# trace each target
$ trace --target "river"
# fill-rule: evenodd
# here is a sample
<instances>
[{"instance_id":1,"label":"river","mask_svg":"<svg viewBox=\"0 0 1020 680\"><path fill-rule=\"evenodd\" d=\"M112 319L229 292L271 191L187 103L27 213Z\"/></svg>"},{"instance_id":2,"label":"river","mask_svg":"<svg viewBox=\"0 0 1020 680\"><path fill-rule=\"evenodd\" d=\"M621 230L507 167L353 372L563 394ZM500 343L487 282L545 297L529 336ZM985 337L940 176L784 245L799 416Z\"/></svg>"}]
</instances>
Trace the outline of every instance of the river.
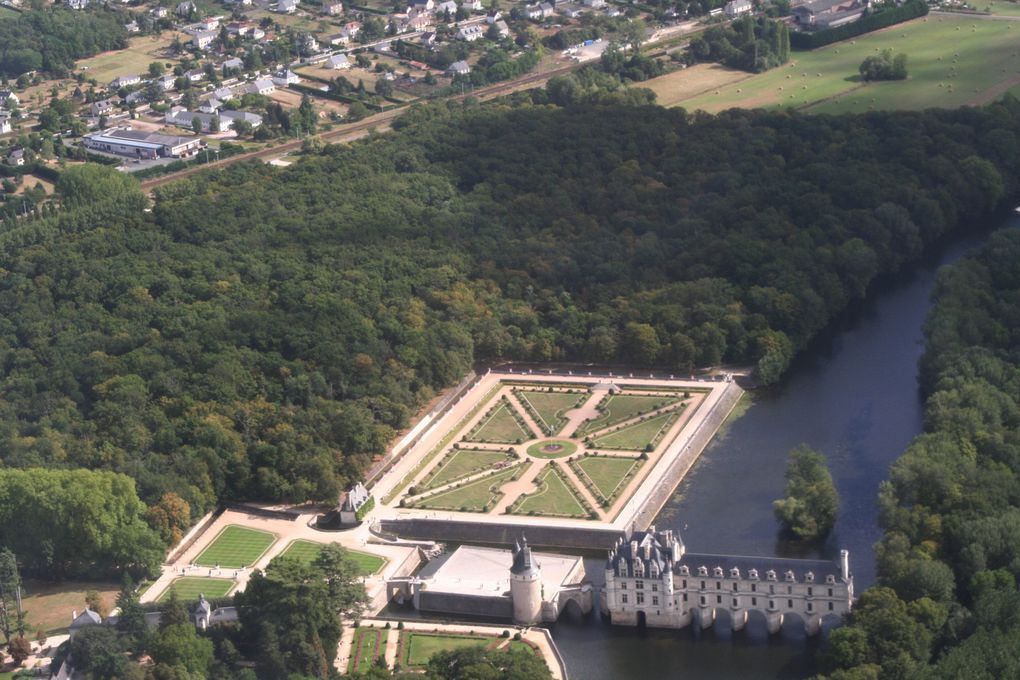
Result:
<instances>
[{"instance_id":1,"label":"river","mask_svg":"<svg viewBox=\"0 0 1020 680\"><path fill-rule=\"evenodd\" d=\"M656 520L657 527L678 530L690 552L834 558L840 548L849 549L857 593L875 581L873 544L879 539L876 500L880 482L887 477L889 466L921 430L923 406L917 382L918 361L923 351L922 330L938 268L954 261L985 239L986 233L949 244L910 271L880 285L867 300L857 304L798 358L780 385L753 393L751 406L710 445ZM750 621L746 630L733 634L728 628L728 619L721 616L718 627L705 631L643 631L608 626L596 613L574 621L565 616L551 629L573 680L610 680L638 678L731 679L803 678L814 673L818 640L806 639L799 625L785 626L781 634L770 639L761 622ZM786 457L791 449L803 442L826 454L842 501L836 528L825 545L800 555L779 541L770 503L782 495ZM588 576L601 583L604 560L587 560ZM1020 227L1020 218L1010 217L1005 223Z\"/></svg>"}]
</instances>

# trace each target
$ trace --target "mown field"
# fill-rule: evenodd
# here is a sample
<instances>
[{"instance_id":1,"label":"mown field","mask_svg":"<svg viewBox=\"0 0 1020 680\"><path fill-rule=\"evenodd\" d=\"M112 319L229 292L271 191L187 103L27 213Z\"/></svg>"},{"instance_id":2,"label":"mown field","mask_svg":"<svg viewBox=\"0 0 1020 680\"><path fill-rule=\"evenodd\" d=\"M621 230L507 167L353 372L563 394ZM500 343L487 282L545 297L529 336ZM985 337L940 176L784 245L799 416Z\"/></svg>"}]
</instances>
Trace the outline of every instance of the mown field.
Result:
<instances>
[{"instance_id":1,"label":"mown field","mask_svg":"<svg viewBox=\"0 0 1020 680\"><path fill-rule=\"evenodd\" d=\"M793 107L819 113L861 112L873 109L917 109L981 104L996 97L1020 80L1020 23L968 17L930 16L809 52L794 52L790 64L737 82L724 83L723 71L715 71L720 84L715 89L684 99L668 99L662 103L715 112L734 107L749 108ZM907 81L864 83L859 78L858 68L863 59L887 48L907 54L909 76ZM641 84L659 91L667 86L665 79L682 78L682 71Z\"/></svg>"},{"instance_id":2,"label":"mown field","mask_svg":"<svg viewBox=\"0 0 1020 680\"><path fill-rule=\"evenodd\" d=\"M159 54L172 43L175 33L165 32L159 36L149 36L132 38L129 42L129 47L123 50L103 53L91 58L77 62L78 68L86 68L85 73L87 78L94 78L103 85L120 76L129 75L146 75L150 63L157 61L164 63L175 63L175 59L169 59ZM183 42L190 38L185 34L179 34Z\"/></svg>"}]
</instances>

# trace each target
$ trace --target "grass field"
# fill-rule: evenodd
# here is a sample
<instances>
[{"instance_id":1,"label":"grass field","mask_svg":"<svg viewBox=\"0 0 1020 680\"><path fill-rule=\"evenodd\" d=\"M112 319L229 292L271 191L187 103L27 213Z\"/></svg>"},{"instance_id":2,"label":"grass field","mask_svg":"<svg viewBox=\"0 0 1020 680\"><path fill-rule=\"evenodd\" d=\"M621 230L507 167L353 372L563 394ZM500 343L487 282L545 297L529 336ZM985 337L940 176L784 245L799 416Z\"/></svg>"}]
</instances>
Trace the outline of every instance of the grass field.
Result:
<instances>
[{"instance_id":1,"label":"grass field","mask_svg":"<svg viewBox=\"0 0 1020 680\"><path fill-rule=\"evenodd\" d=\"M491 638L477 636L457 635L425 634L424 633L404 633L405 637L403 646L401 663L405 668L409 667L418 668L425 666L433 655L439 652L474 647L483 647L492 642Z\"/></svg>"},{"instance_id":2,"label":"grass field","mask_svg":"<svg viewBox=\"0 0 1020 680\"><path fill-rule=\"evenodd\" d=\"M364 673L370 670L378 657L384 655L389 631L385 629L360 627L355 630L353 645L348 667L348 674L359 673Z\"/></svg>"},{"instance_id":3,"label":"grass field","mask_svg":"<svg viewBox=\"0 0 1020 680\"><path fill-rule=\"evenodd\" d=\"M580 468L594 484L604 499L613 499L623 485L623 480L633 468L641 466L642 461L637 458L629 458L602 456L582 457L573 464Z\"/></svg>"},{"instance_id":4,"label":"grass field","mask_svg":"<svg viewBox=\"0 0 1020 680\"><path fill-rule=\"evenodd\" d=\"M444 492L415 503L415 507L438 509L474 511L483 511L485 507L494 505L503 495L499 490L516 472L525 470L523 466L516 466L505 471L465 484L458 488Z\"/></svg>"},{"instance_id":5,"label":"grass field","mask_svg":"<svg viewBox=\"0 0 1020 680\"><path fill-rule=\"evenodd\" d=\"M527 514L531 512L545 516L586 517L587 513L568 486L566 482L551 464L537 479L541 486L535 493L527 495L523 501L515 507L514 514Z\"/></svg>"},{"instance_id":6,"label":"grass field","mask_svg":"<svg viewBox=\"0 0 1020 680\"><path fill-rule=\"evenodd\" d=\"M530 406L538 424L544 428L547 435L552 436L560 432L567 421L563 414L577 407L579 401L584 395L573 394L561 392L543 392L527 390L520 390L515 394L526 406Z\"/></svg>"},{"instance_id":7,"label":"grass field","mask_svg":"<svg viewBox=\"0 0 1020 680\"><path fill-rule=\"evenodd\" d=\"M324 544L297 538L280 555L295 558L305 563L309 564L317 558ZM347 554L357 562L363 574L368 575L375 574L383 568L387 560L379 556L354 550L347 549Z\"/></svg>"},{"instance_id":8,"label":"grass field","mask_svg":"<svg viewBox=\"0 0 1020 680\"><path fill-rule=\"evenodd\" d=\"M492 467L497 463L508 460L507 454L499 452L470 449L458 449L451 456L443 460L420 487L424 489L434 488Z\"/></svg>"},{"instance_id":9,"label":"grass field","mask_svg":"<svg viewBox=\"0 0 1020 680\"><path fill-rule=\"evenodd\" d=\"M52 583L26 579L23 583L22 605L27 617L28 626L32 629L41 629L49 633L55 633L66 628L71 621L72 612L84 610L86 593L91 589L99 592L105 612L113 608L121 585L114 583L69 581Z\"/></svg>"},{"instance_id":10,"label":"grass field","mask_svg":"<svg viewBox=\"0 0 1020 680\"><path fill-rule=\"evenodd\" d=\"M200 594L208 598L223 597L234 587L234 582L229 579L202 577L182 577L174 580L166 590L156 600L161 602L169 599L171 591L175 592L181 601L189 601L198 600Z\"/></svg>"},{"instance_id":11,"label":"grass field","mask_svg":"<svg viewBox=\"0 0 1020 680\"><path fill-rule=\"evenodd\" d=\"M582 425L578 430L577 435L594 432L671 404L677 403L681 399L677 396L671 395L636 395L618 394L610 397L602 408L602 415L598 418Z\"/></svg>"},{"instance_id":12,"label":"grass field","mask_svg":"<svg viewBox=\"0 0 1020 680\"><path fill-rule=\"evenodd\" d=\"M120 76L127 75L146 75L149 64L155 61L165 63L174 63L178 60L167 58L161 54L172 42L176 33L165 31L162 35L131 38L127 49L103 53L91 58L78 61L76 65L80 68L87 67L85 73L87 78L94 78L103 85ZM180 33L182 41L187 41L190 37Z\"/></svg>"},{"instance_id":13,"label":"grass field","mask_svg":"<svg viewBox=\"0 0 1020 680\"><path fill-rule=\"evenodd\" d=\"M675 71L640 83L640 87L651 89L656 95L656 103L666 107L675 106L686 100L741 80L748 78L751 74L714 63L706 63Z\"/></svg>"},{"instance_id":14,"label":"grass field","mask_svg":"<svg viewBox=\"0 0 1020 680\"><path fill-rule=\"evenodd\" d=\"M989 9L992 15L1007 16L1020 16L1020 2L1011 2L1004 0L992 2L987 3L981 2L976 3L979 9Z\"/></svg>"},{"instance_id":15,"label":"grass field","mask_svg":"<svg viewBox=\"0 0 1020 680\"><path fill-rule=\"evenodd\" d=\"M194 560L194 564L204 566L217 566L227 568L238 568L250 566L256 562L276 540L276 536L269 532L252 529L235 525L231 525L224 528L216 538Z\"/></svg>"},{"instance_id":16,"label":"grass field","mask_svg":"<svg viewBox=\"0 0 1020 680\"><path fill-rule=\"evenodd\" d=\"M649 444L654 445L658 439L678 417L678 411L671 411L627 426L615 432L601 436L593 441L594 446L603 448L619 450L644 451Z\"/></svg>"},{"instance_id":17,"label":"grass field","mask_svg":"<svg viewBox=\"0 0 1020 680\"><path fill-rule=\"evenodd\" d=\"M501 401L491 414L483 418L475 428L465 437L466 441L490 443L514 443L534 438L536 435L521 425L515 418L511 407L506 401Z\"/></svg>"},{"instance_id":18,"label":"grass field","mask_svg":"<svg viewBox=\"0 0 1020 680\"><path fill-rule=\"evenodd\" d=\"M714 112L733 107L794 107L820 113L862 112L871 109L919 109L983 103L1004 91L1014 79L1020 78L1020 24L1009 20L998 21L967 17L930 16L809 52L794 52L790 64L741 81L719 86L715 90L674 103L691 110L698 109ZM859 81L858 68L863 59L886 48L908 54L908 79L904 81L865 83ZM640 84L655 88L655 80Z\"/></svg>"}]
</instances>

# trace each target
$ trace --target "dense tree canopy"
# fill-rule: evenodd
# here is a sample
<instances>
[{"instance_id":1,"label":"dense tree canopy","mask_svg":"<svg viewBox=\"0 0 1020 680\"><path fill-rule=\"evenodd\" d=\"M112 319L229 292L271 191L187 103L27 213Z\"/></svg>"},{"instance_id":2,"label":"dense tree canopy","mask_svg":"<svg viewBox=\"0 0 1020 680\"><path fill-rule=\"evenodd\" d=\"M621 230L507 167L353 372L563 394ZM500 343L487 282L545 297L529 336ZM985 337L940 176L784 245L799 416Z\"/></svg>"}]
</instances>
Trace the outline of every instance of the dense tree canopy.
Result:
<instances>
[{"instance_id":1,"label":"dense tree canopy","mask_svg":"<svg viewBox=\"0 0 1020 680\"><path fill-rule=\"evenodd\" d=\"M754 363L763 382L777 380L794 354L877 277L917 258L928 243L993 209L1016 182L1018 106L1014 101L979 111L869 114L836 118L736 111L713 117L596 98L598 78L582 75L500 105L444 104L414 108L392 134L313 154L286 170L244 163L161 188L151 213L143 212L141 192L115 171L96 167L66 173L60 184L68 206L53 217L11 225L0 237L0 456L4 465L100 468L128 473L152 511L147 516L166 539L180 534L182 507L197 518L219 499L331 500L438 389L454 383L479 359L566 360L653 366L677 373L722 362Z\"/></svg>"},{"instance_id":2,"label":"dense tree canopy","mask_svg":"<svg viewBox=\"0 0 1020 680\"><path fill-rule=\"evenodd\" d=\"M99 52L127 47L126 14L93 6L83 11L70 10L58 4L44 9L33 9L0 22L0 73L10 77L16 77L29 71L39 70L62 72L72 68L75 60L95 55Z\"/></svg>"},{"instance_id":3,"label":"dense tree canopy","mask_svg":"<svg viewBox=\"0 0 1020 680\"><path fill-rule=\"evenodd\" d=\"M799 539L814 540L826 537L835 524L839 505L839 497L823 455L814 451L804 444L791 451L788 462L784 498L774 501L774 512L785 532Z\"/></svg>"},{"instance_id":4,"label":"dense tree canopy","mask_svg":"<svg viewBox=\"0 0 1020 680\"><path fill-rule=\"evenodd\" d=\"M880 496L881 520L885 533L878 551L880 586L865 593L851 618L851 626L832 633L829 658L838 669L831 678L1015 678L1020 665L1020 405L1020 233L1012 230L995 234L979 254L955 264L941 274L935 291L935 305L926 325L927 347L921 367L926 395L925 430L894 465Z\"/></svg>"}]
</instances>

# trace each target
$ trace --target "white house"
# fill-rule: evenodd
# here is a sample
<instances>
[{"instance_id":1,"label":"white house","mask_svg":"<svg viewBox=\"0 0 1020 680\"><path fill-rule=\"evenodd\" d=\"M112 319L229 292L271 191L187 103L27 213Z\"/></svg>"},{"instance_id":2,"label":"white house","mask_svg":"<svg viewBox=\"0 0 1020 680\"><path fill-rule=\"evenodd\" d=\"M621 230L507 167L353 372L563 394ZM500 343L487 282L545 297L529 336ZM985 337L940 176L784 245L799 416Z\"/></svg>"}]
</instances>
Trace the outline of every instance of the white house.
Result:
<instances>
[{"instance_id":1,"label":"white house","mask_svg":"<svg viewBox=\"0 0 1020 680\"><path fill-rule=\"evenodd\" d=\"M6 115L0 115L0 134L6 134L11 132L13 128L11 124L10 117Z\"/></svg>"},{"instance_id":2,"label":"white house","mask_svg":"<svg viewBox=\"0 0 1020 680\"><path fill-rule=\"evenodd\" d=\"M344 10L343 3L339 1L327 0L322 7L323 14L330 16L335 16L342 15Z\"/></svg>"},{"instance_id":3,"label":"white house","mask_svg":"<svg viewBox=\"0 0 1020 680\"><path fill-rule=\"evenodd\" d=\"M195 25L201 30L213 31L218 29L220 25L220 17L209 17L211 18L200 19Z\"/></svg>"},{"instance_id":4,"label":"white house","mask_svg":"<svg viewBox=\"0 0 1020 680\"><path fill-rule=\"evenodd\" d=\"M213 96L217 99L224 101L235 98L235 95L232 89L228 87L221 87L213 90Z\"/></svg>"},{"instance_id":5,"label":"white house","mask_svg":"<svg viewBox=\"0 0 1020 680\"><path fill-rule=\"evenodd\" d=\"M461 60L453 63L448 67L446 73L451 76L455 76L459 75L461 76L469 74L471 71L470 65L465 61Z\"/></svg>"},{"instance_id":6,"label":"white house","mask_svg":"<svg viewBox=\"0 0 1020 680\"><path fill-rule=\"evenodd\" d=\"M198 49L203 50L210 46L214 40L218 37L218 33L214 31L203 31L195 32L190 42Z\"/></svg>"},{"instance_id":7,"label":"white house","mask_svg":"<svg viewBox=\"0 0 1020 680\"><path fill-rule=\"evenodd\" d=\"M540 21L550 17L554 14L554 9L551 4L545 2L534 5L527 5L525 8L525 14L530 19Z\"/></svg>"},{"instance_id":8,"label":"white house","mask_svg":"<svg viewBox=\"0 0 1020 680\"><path fill-rule=\"evenodd\" d=\"M583 4L587 7L594 9L600 9L606 6L607 3L606 0L583 0Z\"/></svg>"},{"instance_id":9,"label":"white house","mask_svg":"<svg viewBox=\"0 0 1020 680\"><path fill-rule=\"evenodd\" d=\"M469 11L483 11L485 8L481 0L464 0L461 5L462 8Z\"/></svg>"},{"instance_id":10,"label":"white house","mask_svg":"<svg viewBox=\"0 0 1020 680\"><path fill-rule=\"evenodd\" d=\"M111 88L118 89L122 87L126 87L138 84L141 82L141 77L137 75L127 75L121 76L113 80L110 84Z\"/></svg>"},{"instance_id":11,"label":"white house","mask_svg":"<svg viewBox=\"0 0 1020 680\"><path fill-rule=\"evenodd\" d=\"M133 34L135 33L139 33L141 29L137 21L132 21L124 24L125 30L129 33Z\"/></svg>"},{"instance_id":12,"label":"white house","mask_svg":"<svg viewBox=\"0 0 1020 680\"><path fill-rule=\"evenodd\" d=\"M351 68L352 65L346 54L336 54L329 57L325 63L326 68L329 68L335 70L345 70Z\"/></svg>"},{"instance_id":13,"label":"white house","mask_svg":"<svg viewBox=\"0 0 1020 680\"><path fill-rule=\"evenodd\" d=\"M264 78L260 78L248 84L245 89L245 93L262 95L267 96L275 92L275 86L272 80Z\"/></svg>"},{"instance_id":14,"label":"white house","mask_svg":"<svg viewBox=\"0 0 1020 680\"><path fill-rule=\"evenodd\" d=\"M114 111L117 101L112 98L101 100L92 103L89 108L90 113L94 118L102 115L106 115Z\"/></svg>"},{"instance_id":15,"label":"white house","mask_svg":"<svg viewBox=\"0 0 1020 680\"><path fill-rule=\"evenodd\" d=\"M496 28L501 38L509 37L510 31L508 24L502 20L497 20L494 25Z\"/></svg>"},{"instance_id":16,"label":"white house","mask_svg":"<svg viewBox=\"0 0 1020 680\"><path fill-rule=\"evenodd\" d=\"M471 42L475 41L484 37L485 30L479 24L472 24L474 25L462 26L457 33L457 38L464 41Z\"/></svg>"},{"instance_id":17,"label":"white house","mask_svg":"<svg viewBox=\"0 0 1020 680\"><path fill-rule=\"evenodd\" d=\"M70 8L76 10L81 10L88 6L89 0L66 0L66 5Z\"/></svg>"},{"instance_id":18,"label":"white house","mask_svg":"<svg viewBox=\"0 0 1020 680\"><path fill-rule=\"evenodd\" d=\"M458 8L457 3L453 0L446 0L436 5L434 10L436 15L443 15L448 12L453 17L456 13Z\"/></svg>"},{"instance_id":19,"label":"white house","mask_svg":"<svg viewBox=\"0 0 1020 680\"><path fill-rule=\"evenodd\" d=\"M327 36L323 39L332 46L347 45L350 41L350 35L345 31Z\"/></svg>"},{"instance_id":20,"label":"white house","mask_svg":"<svg viewBox=\"0 0 1020 680\"><path fill-rule=\"evenodd\" d=\"M221 65L224 72L231 71L239 71L244 69L244 60L234 57L224 61Z\"/></svg>"},{"instance_id":21,"label":"white house","mask_svg":"<svg viewBox=\"0 0 1020 680\"><path fill-rule=\"evenodd\" d=\"M19 147L12 150L7 157L7 164L14 166L24 166L26 161L24 149Z\"/></svg>"},{"instance_id":22,"label":"white house","mask_svg":"<svg viewBox=\"0 0 1020 680\"><path fill-rule=\"evenodd\" d=\"M214 114L221 109L223 105L221 101L213 96L200 103L199 111L203 113Z\"/></svg>"},{"instance_id":23,"label":"white house","mask_svg":"<svg viewBox=\"0 0 1020 680\"><path fill-rule=\"evenodd\" d=\"M20 101L17 95L13 91L7 90L0 90L0 107L13 108L20 106Z\"/></svg>"},{"instance_id":24,"label":"white house","mask_svg":"<svg viewBox=\"0 0 1020 680\"><path fill-rule=\"evenodd\" d=\"M753 6L750 0L730 0L724 7L724 11L727 17L733 18L751 13L753 10Z\"/></svg>"},{"instance_id":25,"label":"white house","mask_svg":"<svg viewBox=\"0 0 1020 680\"><path fill-rule=\"evenodd\" d=\"M277 11L281 13L293 13L297 10L298 6L298 0L280 0L277 4Z\"/></svg>"},{"instance_id":26,"label":"white house","mask_svg":"<svg viewBox=\"0 0 1020 680\"><path fill-rule=\"evenodd\" d=\"M154 18L159 19L167 17L169 12L166 7L155 7L150 10L150 13Z\"/></svg>"},{"instance_id":27,"label":"white house","mask_svg":"<svg viewBox=\"0 0 1020 680\"><path fill-rule=\"evenodd\" d=\"M300 83L300 77L296 74L288 69L286 69L273 75L272 80L273 84L279 87L283 87L284 88L292 84Z\"/></svg>"}]
</instances>

